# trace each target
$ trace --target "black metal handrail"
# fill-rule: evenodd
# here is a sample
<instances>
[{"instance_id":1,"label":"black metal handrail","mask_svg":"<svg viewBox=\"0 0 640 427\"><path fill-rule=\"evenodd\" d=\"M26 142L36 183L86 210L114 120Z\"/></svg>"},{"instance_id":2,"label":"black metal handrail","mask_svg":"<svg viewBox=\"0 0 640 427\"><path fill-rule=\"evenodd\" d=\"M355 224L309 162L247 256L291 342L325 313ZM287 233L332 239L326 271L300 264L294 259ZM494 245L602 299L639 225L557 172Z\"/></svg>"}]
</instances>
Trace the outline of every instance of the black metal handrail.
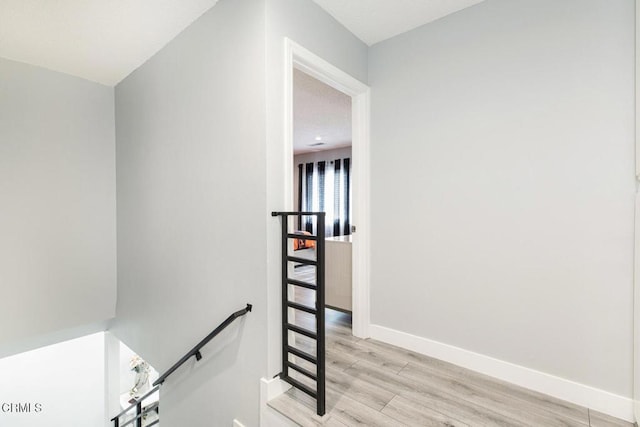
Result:
<instances>
[{"instance_id":1,"label":"black metal handrail","mask_svg":"<svg viewBox=\"0 0 640 427\"><path fill-rule=\"evenodd\" d=\"M137 406L141 405L143 400L144 400L152 394L156 392L161 387L158 385L153 388L141 397L137 399L128 407L122 411L117 415L110 420L116 422L116 426L120 425L119 424L119 418Z\"/></svg>"},{"instance_id":2,"label":"black metal handrail","mask_svg":"<svg viewBox=\"0 0 640 427\"><path fill-rule=\"evenodd\" d=\"M191 357L195 356L197 361L201 360L202 358L200 351L206 344L216 336L237 318L244 315L248 312L252 311L252 304L247 304L245 308L232 314L223 322L192 349L154 382L153 386L161 385L167 378Z\"/></svg>"},{"instance_id":3,"label":"black metal handrail","mask_svg":"<svg viewBox=\"0 0 640 427\"><path fill-rule=\"evenodd\" d=\"M154 410L158 410L159 406L159 402L157 401L152 404L148 406L143 409L138 411L135 417L127 421L123 424L118 427L125 427L136 422L136 426L141 426L145 415L146 415ZM145 427L149 427L151 424Z\"/></svg>"},{"instance_id":4,"label":"black metal handrail","mask_svg":"<svg viewBox=\"0 0 640 427\"><path fill-rule=\"evenodd\" d=\"M270 213L272 217L285 216L315 216L326 215L326 213L324 212L318 212L306 211L302 212L292 211L274 211ZM315 236L305 236L308 238L312 238Z\"/></svg>"},{"instance_id":5,"label":"black metal handrail","mask_svg":"<svg viewBox=\"0 0 640 427\"><path fill-rule=\"evenodd\" d=\"M252 311L252 305L248 303L244 309L237 311L232 314L209 334L167 371L156 380L153 384L154 387L144 395L136 400L127 408L110 420L114 422L114 427L125 427L135 422L136 427L142 427L143 421L143 417L148 413L154 410L158 413L159 407L159 402L155 402L143 408L142 403L144 400L157 391L167 378L191 357L195 356L198 361L202 359L200 351L204 346L236 319ZM136 416L120 426L120 418L136 407ZM159 418L146 426L150 427L159 423Z\"/></svg>"}]
</instances>

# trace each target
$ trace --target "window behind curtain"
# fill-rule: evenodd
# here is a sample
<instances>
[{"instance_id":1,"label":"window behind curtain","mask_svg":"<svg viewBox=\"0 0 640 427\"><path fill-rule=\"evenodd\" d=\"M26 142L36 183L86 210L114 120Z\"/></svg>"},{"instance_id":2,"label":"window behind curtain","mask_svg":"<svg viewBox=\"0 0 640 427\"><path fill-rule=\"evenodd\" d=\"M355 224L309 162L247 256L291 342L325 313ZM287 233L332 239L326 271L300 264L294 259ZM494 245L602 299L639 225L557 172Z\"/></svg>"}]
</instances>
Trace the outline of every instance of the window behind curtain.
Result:
<instances>
[{"instance_id":1,"label":"window behind curtain","mask_svg":"<svg viewBox=\"0 0 640 427\"><path fill-rule=\"evenodd\" d=\"M325 232L326 236L337 236L351 234L350 212L351 208L351 162L349 157L342 159L336 159L330 162L322 161L315 163L298 164L299 175L298 182L300 186L298 190L298 210L326 212ZM304 225L304 230L315 233L316 225L312 218L305 218L299 226Z\"/></svg>"},{"instance_id":2,"label":"window behind curtain","mask_svg":"<svg viewBox=\"0 0 640 427\"><path fill-rule=\"evenodd\" d=\"M314 190L314 163L307 163L305 173L305 185L304 189L305 205L305 209L308 213L314 211L314 204L316 193ZM308 216L304 217L305 223L305 231L313 233L314 226L313 225L313 217Z\"/></svg>"}]
</instances>

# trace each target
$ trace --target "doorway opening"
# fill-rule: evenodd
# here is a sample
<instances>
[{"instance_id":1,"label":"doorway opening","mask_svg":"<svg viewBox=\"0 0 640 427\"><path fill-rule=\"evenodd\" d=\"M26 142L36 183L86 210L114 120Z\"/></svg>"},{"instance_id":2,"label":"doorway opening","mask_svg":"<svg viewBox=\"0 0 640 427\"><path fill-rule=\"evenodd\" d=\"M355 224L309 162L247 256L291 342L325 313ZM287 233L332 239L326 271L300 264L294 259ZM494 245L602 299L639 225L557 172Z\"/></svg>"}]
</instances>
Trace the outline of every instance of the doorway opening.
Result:
<instances>
[{"instance_id":1,"label":"doorway opening","mask_svg":"<svg viewBox=\"0 0 640 427\"><path fill-rule=\"evenodd\" d=\"M298 212L325 212L325 311L326 324L328 328L340 328L343 333L352 334L352 220L353 188L351 172L355 165L352 149L352 100L350 96L322 82L301 70L293 68L293 159L294 185L293 198L294 206ZM318 234L318 225L313 217L298 216L294 229L302 238L293 242L294 256L313 260L316 256L316 241L304 240L302 236ZM293 265L292 278L307 282L313 282L316 266L305 264ZM297 303L312 305L315 301L314 290L296 287L294 296ZM303 312L296 312L296 321L303 323L313 323L310 315Z\"/></svg>"},{"instance_id":2,"label":"doorway opening","mask_svg":"<svg viewBox=\"0 0 640 427\"><path fill-rule=\"evenodd\" d=\"M351 307L352 335L361 338L369 338L369 127L369 105L370 91L369 87L291 40L285 39L285 136L284 140L285 168L285 190L287 207L291 210L296 210L300 200L306 202L306 194L300 195L297 184L301 176L307 176L307 162L303 165L303 174L299 173L299 163L294 163L294 78L303 79L309 84L322 84L324 91L334 90L329 103L342 103L342 115L345 109L345 98L351 101L346 107L347 113L350 117L350 144L345 133L323 136L320 130L313 131L298 143L309 152L313 148L326 148L333 139L335 149L345 150L330 157L324 163L324 186L331 178L334 187L332 195L341 197L337 210L335 200L331 201L332 223L328 227L331 237L351 236L341 238L352 242L342 245L343 249L351 245ZM332 297L327 300L329 306L347 311L349 295L344 295L347 284L339 287L337 300ZM347 178L344 160L350 146L350 153ZM337 245L345 242L335 239L328 243ZM340 159L340 170L336 173L336 159ZM343 278L348 275L342 269L339 273ZM330 204L325 194L325 208ZM327 270L333 269L327 261ZM313 170L318 168L317 160ZM311 192L314 184L311 178Z\"/></svg>"},{"instance_id":3,"label":"doorway opening","mask_svg":"<svg viewBox=\"0 0 640 427\"><path fill-rule=\"evenodd\" d=\"M369 87L290 40L286 38L284 73L284 202L286 212L299 211L324 212L320 216L314 212L315 219L303 219L295 224L286 224L287 228L295 233L317 233L316 221L327 216L326 227L321 227L330 238L318 240L328 250L315 253L306 244L310 239L289 236L286 251L290 262L282 269L300 277L290 282L283 295L300 303L286 303L290 307L283 311L283 319L294 319L295 327L283 324L283 345L288 340L287 348L293 343L299 351L283 353L283 364L294 364L300 369L284 369L296 385L292 390L314 395L311 391L316 381L317 390L324 389L318 380L333 372L328 367L347 362L343 355L355 350L352 345L369 335ZM347 116L346 132L327 133L325 129L312 129L297 135L300 141L296 144L296 109L294 86L296 80L320 87L325 94L331 92L329 103L334 102L343 106L336 114ZM313 330L320 331L318 323L305 314L312 314L316 309L307 305L315 295L311 293L304 294L305 288L316 289L315 285L309 282L314 277L319 280L319 271L290 264L319 264L316 255L324 252L326 260L326 280L322 279L326 287L326 304L321 304L326 322L320 316L317 321L322 321L321 331L314 335ZM300 251L307 250L315 261L304 260L301 252L293 254L296 239ZM326 350L311 339L316 336L324 338L326 328ZM351 275L346 268L327 258L335 255L338 263L351 264ZM307 112L316 122L324 117L323 113ZM312 363L321 359L315 376L311 365L305 365L305 361ZM345 283L329 279L334 274L338 274ZM294 145L298 146L298 157L294 156ZM327 400L328 409L332 409L332 402ZM335 243L336 249L327 248Z\"/></svg>"}]
</instances>

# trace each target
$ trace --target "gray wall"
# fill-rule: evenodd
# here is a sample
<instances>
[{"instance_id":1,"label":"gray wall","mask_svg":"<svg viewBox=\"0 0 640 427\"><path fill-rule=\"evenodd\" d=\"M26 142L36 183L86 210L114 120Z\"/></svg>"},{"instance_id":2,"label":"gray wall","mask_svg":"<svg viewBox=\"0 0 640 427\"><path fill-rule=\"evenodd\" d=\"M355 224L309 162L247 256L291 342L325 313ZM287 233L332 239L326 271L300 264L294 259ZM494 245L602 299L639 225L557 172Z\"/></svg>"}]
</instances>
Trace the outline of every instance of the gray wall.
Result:
<instances>
[{"instance_id":1,"label":"gray wall","mask_svg":"<svg viewBox=\"0 0 640 427\"><path fill-rule=\"evenodd\" d=\"M196 364L192 359L166 382L162 390L162 424L172 426L230 426L234 417L250 427L258 424L259 378L266 373L265 159L264 4L262 0L222 0L136 71L116 86L118 250L118 296L117 319L112 332L160 371L165 371L225 318L251 301L255 311L232 325L227 331L203 350L204 359Z\"/></svg>"},{"instance_id":2,"label":"gray wall","mask_svg":"<svg viewBox=\"0 0 640 427\"><path fill-rule=\"evenodd\" d=\"M113 89L81 79L0 58L0 290L0 356L41 346L76 335L61 333L71 328L83 334L100 328L86 325L98 324L114 316L116 295L115 188L115 153Z\"/></svg>"},{"instance_id":3,"label":"gray wall","mask_svg":"<svg viewBox=\"0 0 640 427\"><path fill-rule=\"evenodd\" d=\"M634 2L630 0L490 0L375 46L370 51L369 79L372 91L372 323L449 344L626 396L631 396L632 364L632 321L634 153Z\"/></svg>"},{"instance_id":4,"label":"gray wall","mask_svg":"<svg viewBox=\"0 0 640 427\"><path fill-rule=\"evenodd\" d=\"M285 179L294 179L284 175L285 163L294 160L285 158L283 141L284 137L284 38L290 39L363 82L367 81L367 61L368 47L358 39L312 0L267 0L266 5L267 87L267 209L265 213L268 241L267 253L268 275L269 326L269 373L270 377L278 373L281 365L280 346L281 339L280 320L281 289L279 256L280 252L280 220L269 217L269 212L283 210L292 200L292 194L285 194L284 187Z\"/></svg>"}]
</instances>

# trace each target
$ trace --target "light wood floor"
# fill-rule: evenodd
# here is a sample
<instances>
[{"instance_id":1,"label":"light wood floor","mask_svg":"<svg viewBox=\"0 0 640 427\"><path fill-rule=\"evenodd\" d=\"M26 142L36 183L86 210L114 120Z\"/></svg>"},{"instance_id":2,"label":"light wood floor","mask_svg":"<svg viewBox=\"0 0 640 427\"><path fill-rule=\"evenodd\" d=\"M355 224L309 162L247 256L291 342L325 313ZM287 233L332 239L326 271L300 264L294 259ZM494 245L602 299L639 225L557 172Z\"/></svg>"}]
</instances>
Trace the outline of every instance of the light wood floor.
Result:
<instances>
[{"instance_id":1,"label":"light wood floor","mask_svg":"<svg viewBox=\"0 0 640 427\"><path fill-rule=\"evenodd\" d=\"M632 427L630 423L486 376L460 367L370 339L362 340L351 336L350 316L327 309L327 349L326 353L327 415L319 418L315 412L315 400L302 392L293 389L269 403L270 406L301 426L515 426L543 426L610 427L619 426ZM301 336L295 336L295 345L310 353L315 354L315 343ZM313 317L303 315L296 316L296 323L310 329L315 327ZM295 299L308 304L314 296L305 290L296 290ZM306 382L306 377L300 376L295 378ZM299 359L294 362L304 364ZM307 383L314 388L315 383Z\"/></svg>"}]
</instances>

